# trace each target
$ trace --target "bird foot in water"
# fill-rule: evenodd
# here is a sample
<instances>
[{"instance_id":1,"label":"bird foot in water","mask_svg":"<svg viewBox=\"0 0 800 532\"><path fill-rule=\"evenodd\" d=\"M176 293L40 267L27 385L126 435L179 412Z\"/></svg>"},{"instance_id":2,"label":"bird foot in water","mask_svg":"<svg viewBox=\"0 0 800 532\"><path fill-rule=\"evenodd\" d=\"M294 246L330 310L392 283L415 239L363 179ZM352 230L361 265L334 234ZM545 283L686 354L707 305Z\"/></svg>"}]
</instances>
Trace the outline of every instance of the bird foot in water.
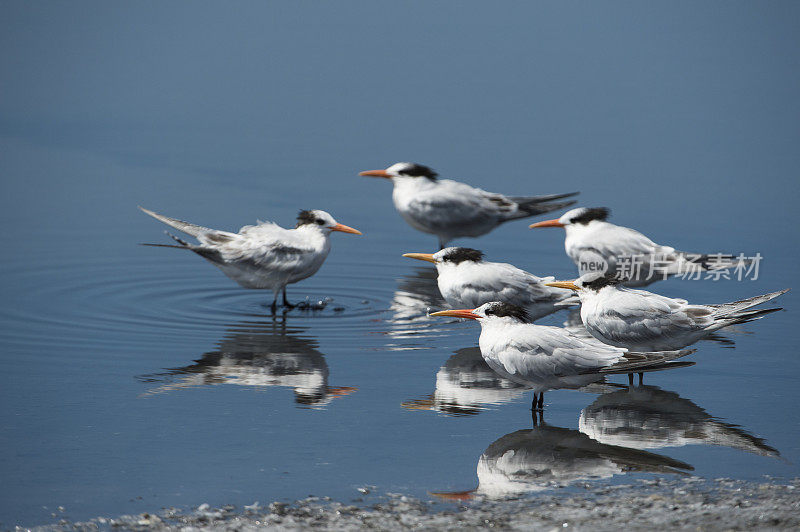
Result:
<instances>
[{"instance_id":1,"label":"bird foot in water","mask_svg":"<svg viewBox=\"0 0 800 532\"><path fill-rule=\"evenodd\" d=\"M311 301L307 298L294 306L301 310L323 310L333 299L329 297L325 297L317 301Z\"/></svg>"}]
</instances>

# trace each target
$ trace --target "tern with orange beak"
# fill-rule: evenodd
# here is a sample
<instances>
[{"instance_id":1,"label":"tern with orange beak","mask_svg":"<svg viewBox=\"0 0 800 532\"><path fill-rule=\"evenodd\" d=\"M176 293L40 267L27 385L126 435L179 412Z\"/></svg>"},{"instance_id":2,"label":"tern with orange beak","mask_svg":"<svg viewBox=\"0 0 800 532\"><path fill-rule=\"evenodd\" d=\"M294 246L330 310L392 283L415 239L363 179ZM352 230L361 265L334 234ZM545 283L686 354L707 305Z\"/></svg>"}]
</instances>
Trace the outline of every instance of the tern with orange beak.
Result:
<instances>
[{"instance_id":1,"label":"tern with orange beak","mask_svg":"<svg viewBox=\"0 0 800 532\"><path fill-rule=\"evenodd\" d=\"M578 267L580 275L587 273L616 273L630 286L643 286L672 275L681 274L695 275L705 271L734 268L738 263L733 257L721 253L713 254L696 254L679 251L672 247L658 244L636 230L606 222L610 212L608 208L578 208L568 211L559 218L530 224L529 228L563 227L566 233L565 242L566 253Z\"/></svg>"},{"instance_id":2,"label":"tern with orange beak","mask_svg":"<svg viewBox=\"0 0 800 532\"><path fill-rule=\"evenodd\" d=\"M482 356L489 366L503 377L531 388L534 392L532 408L538 410L543 409L543 393L548 390L562 388L578 388L602 379L604 375L662 370L692 363L672 360L691 354L694 350L650 352L635 352L605 344L592 338L579 338L563 328L532 324L524 309L515 305L499 302L490 302L473 309L448 310L432 313L431 316L447 316L477 320L481 326L479 344Z\"/></svg>"},{"instance_id":3,"label":"tern with orange beak","mask_svg":"<svg viewBox=\"0 0 800 532\"><path fill-rule=\"evenodd\" d=\"M440 249L444 248L450 240L461 237L476 237L486 234L502 223L556 210L572 205L575 201L559 202L552 201L576 195L572 193L527 197L514 197L485 191L457 181L438 178L438 174L430 168L420 164L401 162L392 165L384 170L363 171L358 175L390 179L393 184L393 201L397 210L407 223L417 230L438 236Z\"/></svg>"},{"instance_id":4,"label":"tern with orange beak","mask_svg":"<svg viewBox=\"0 0 800 532\"><path fill-rule=\"evenodd\" d=\"M694 343L727 326L749 322L781 309L777 308L750 310L754 306L770 301L785 293L788 289L728 303L699 305L690 303L683 299L674 299L643 290L634 290L620 286L620 281L612 276L594 273L584 275L573 282L549 282L548 286L575 290L581 301L580 318L589 333L599 340L607 344L628 349L653 351L681 349Z\"/></svg>"},{"instance_id":5,"label":"tern with orange beak","mask_svg":"<svg viewBox=\"0 0 800 532\"><path fill-rule=\"evenodd\" d=\"M286 229L270 222L260 222L256 225L242 227L238 233L215 230L165 216L140 207L143 212L164 223L196 238L201 244L192 244L168 233L179 245L146 244L161 247L170 247L191 250L221 269L224 274L245 288L273 290L275 296L271 306L275 312L278 294L282 292L284 306L292 307L286 296L286 286L314 275L322 265L330 250L329 235L335 231L361 235L360 231L339 223L327 212L319 210L301 210L294 229Z\"/></svg>"},{"instance_id":6,"label":"tern with orange beak","mask_svg":"<svg viewBox=\"0 0 800 532\"><path fill-rule=\"evenodd\" d=\"M546 284L556 280L552 277L539 277L510 264L484 261L482 251L463 247L448 247L433 254L419 253L407 253L402 256L434 263L438 274L437 281L440 292L450 307L477 307L485 303L496 301L513 304L525 308L530 318L534 320L568 306L578 304L578 299L571 290L552 288Z\"/></svg>"}]
</instances>

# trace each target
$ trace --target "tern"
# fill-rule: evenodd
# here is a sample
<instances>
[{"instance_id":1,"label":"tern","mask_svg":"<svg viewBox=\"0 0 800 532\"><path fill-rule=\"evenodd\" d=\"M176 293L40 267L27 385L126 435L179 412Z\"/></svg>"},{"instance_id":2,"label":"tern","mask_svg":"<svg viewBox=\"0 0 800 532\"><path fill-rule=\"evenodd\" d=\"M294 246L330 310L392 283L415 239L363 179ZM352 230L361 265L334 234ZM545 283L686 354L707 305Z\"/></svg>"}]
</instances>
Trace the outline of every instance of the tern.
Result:
<instances>
[{"instance_id":1,"label":"tern","mask_svg":"<svg viewBox=\"0 0 800 532\"><path fill-rule=\"evenodd\" d=\"M566 233L565 248L567 254L579 268L580 274L596 272L615 272L630 285L645 285L675 274L695 274L703 271L729 269L741 263L729 255L718 254L695 254L679 251L672 247L658 244L636 230L606 222L611 211L606 207L595 208L578 208L568 211L559 218L530 224L529 228L563 227Z\"/></svg>"},{"instance_id":2,"label":"tern","mask_svg":"<svg viewBox=\"0 0 800 532\"><path fill-rule=\"evenodd\" d=\"M286 229L270 222L260 222L256 225L242 227L238 233L215 230L165 216L139 206L143 212L164 223L196 238L201 244L191 244L167 232L179 245L148 244L163 247L170 247L191 250L221 269L224 274L245 288L273 290L275 295L271 307L275 311L279 292L283 294L283 304L287 307L292 307L286 296L286 285L298 282L315 274L323 264L330 250L329 235L334 231L362 235L360 231L339 223L327 212L320 210L301 210L294 229Z\"/></svg>"},{"instance_id":3,"label":"tern","mask_svg":"<svg viewBox=\"0 0 800 532\"><path fill-rule=\"evenodd\" d=\"M532 409L539 410L543 409L543 392L557 388L578 388L601 379L603 375L660 370L678 366L692 365L685 362L670 362L675 359L691 354L694 350L650 352L634 352L624 348L614 347L593 339L577 337L563 328L531 324L525 309L518 306L500 302L491 302L474 309L446 310L432 313L431 316L448 316L478 320L481 326L479 344L483 358L491 368L507 379L529 386L534 392Z\"/></svg>"},{"instance_id":4,"label":"tern","mask_svg":"<svg viewBox=\"0 0 800 532\"><path fill-rule=\"evenodd\" d=\"M476 237L486 234L504 222L528 217L560 209L576 203L572 201L551 203L555 200L575 196L578 192L528 197L513 197L485 191L457 181L437 178L438 174L428 167L420 164L401 162L392 165L384 170L363 171L358 175L386 178L393 182L393 200L395 207L408 224L419 231L436 235L442 250L450 240L461 237Z\"/></svg>"},{"instance_id":5,"label":"tern","mask_svg":"<svg viewBox=\"0 0 800 532\"><path fill-rule=\"evenodd\" d=\"M529 391L529 387L502 377L488 365L483 358L479 347L475 346L460 349L444 363L435 376L435 392L421 398L403 402L402 407L411 410L432 410L447 415L457 416L476 415L491 407L515 401ZM603 379L580 388L581 392L603 394L615 392L627 386L606 382Z\"/></svg>"},{"instance_id":6,"label":"tern","mask_svg":"<svg viewBox=\"0 0 800 532\"><path fill-rule=\"evenodd\" d=\"M538 277L510 264L484 261L482 252L471 248L459 247L448 247L433 254L419 253L407 253L402 256L434 263L438 274L437 283L442 296L451 307L458 308L466 307L475 308L485 303L496 301L513 304L525 308L531 319L537 319L569 305L580 302L571 290L552 288L546 284L556 280L552 277Z\"/></svg>"},{"instance_id":7,"label":"tern","mask_svg":"<svg viewBox=\"0 0 800 532\"><path fill-rule=\"evenodd\" d=\"M580 319L592 336L607 344L634 350L656 351L682 349L724 327L760 319L765 315L782 309L776 308L749 310L755 306L769 301L787 292L787 289L728 303L716 304L691 304L683 299L674 299L643 290L637 290L623 287L615 276L596 274L586 274L573 282L550 282L549 286L570 289L576 291L581 301Z\"/></svg>"}]
</instances>

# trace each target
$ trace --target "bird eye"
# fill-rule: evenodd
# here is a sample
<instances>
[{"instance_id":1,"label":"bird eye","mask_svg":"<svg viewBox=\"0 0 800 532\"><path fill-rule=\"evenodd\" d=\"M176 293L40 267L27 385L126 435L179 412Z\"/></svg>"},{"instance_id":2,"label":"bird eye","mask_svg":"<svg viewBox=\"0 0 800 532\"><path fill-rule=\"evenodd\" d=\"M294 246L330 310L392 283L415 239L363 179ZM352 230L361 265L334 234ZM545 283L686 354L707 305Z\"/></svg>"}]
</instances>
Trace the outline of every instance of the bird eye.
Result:
<instances>
[{"instance_id":1,"label":"bird eye","mask_svg":"<svg viewBox=\"0 0 800 532\"><path fill-rule=\"evenodd\" d=\"M319 225L324 225L324 220L322 220L318 219L317 221L316 219L316 223Z\"/></svg>"}]
</instances>

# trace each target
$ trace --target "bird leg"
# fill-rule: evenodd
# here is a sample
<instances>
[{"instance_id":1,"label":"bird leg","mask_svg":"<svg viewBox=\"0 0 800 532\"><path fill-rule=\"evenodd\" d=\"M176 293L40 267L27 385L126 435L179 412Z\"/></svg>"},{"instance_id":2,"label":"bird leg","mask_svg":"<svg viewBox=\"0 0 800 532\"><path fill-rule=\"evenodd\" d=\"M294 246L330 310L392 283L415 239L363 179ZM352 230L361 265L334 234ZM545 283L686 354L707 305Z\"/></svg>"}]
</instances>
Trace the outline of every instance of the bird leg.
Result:
<instances>
[{"instance_id":1,"label":"bird leg","mask_svg":"<svg viewBox=\"0 0 800 532\"><path fill-rule=\"evenodd\" d=\"M284 287L282 293L283 291L283 305L289 308L293 308L296 306L292 304L287 300L286 287Z\"/></svg>"},{"instance_id":2,"label":"bird leg","mask_svg":"<svg viewBox=\"0 0 800 532\"><path fill-rule=\"evenodd\" d=\"M534 392L532 401L531 406L531 411L543 411L543 392L538 394Z\"/></svg>"},{"instance_id":3,"label":"bird leg","mask_svg":"<svg viewBox=\"0 0 800 532\"><path fill-rule=\"evenodd\" d=\"M274 316L275 312L276 314L277 306L277 293L276 293L272 303L271 303L270 307Z\"/></svg>"},{"instance_id":4,"label":"bird leg","mask_svg":"<svg viewBox=\"0 0 800 532\"><path fill-rule=\"evenodd\" d=\"M542 410L536 411L532 410L532 426L535 428L541 425L544 425L543 414Z\"/></svg>"},{"instance_id":5,"label":"bird leg","mask_svg":"<svg viewBox=\"0 0 800 532\"><path fill-rule=\"evenodd\" d=\"M633 373L629 373L628 375L629 385L631 388L634 384L634 377Z\"/></svg>"},{"instance_id":6,"label":"bird leg","mask_svg":"<svg viewBox=\"0 0 800 532\"><path fill-rule=\"evenodd\" d=\"M643 382L643 372L639 372L638 374L639 380L639 386L642 386Z\"/></svg>"}]
</instances>

